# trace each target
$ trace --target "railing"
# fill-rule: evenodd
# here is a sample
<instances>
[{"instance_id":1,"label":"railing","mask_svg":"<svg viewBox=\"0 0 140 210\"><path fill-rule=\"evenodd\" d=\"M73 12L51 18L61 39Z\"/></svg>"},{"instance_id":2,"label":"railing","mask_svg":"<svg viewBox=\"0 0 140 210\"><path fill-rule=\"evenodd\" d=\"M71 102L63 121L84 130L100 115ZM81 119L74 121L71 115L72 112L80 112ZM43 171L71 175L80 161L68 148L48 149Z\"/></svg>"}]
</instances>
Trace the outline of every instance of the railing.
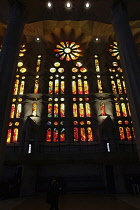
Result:
<instances>
[{"instance_id":1,"label":"railing","mask_svg":"<svg viewBox=\"0 0 140 210\"><path fill-rule=\"evenodd\" d=\"M61 142L51 143L39 141L38 142L32 141L25 142L19 143L12 143L7 145L6 152L9 153L9 152L16 153L47 153L56 153L60 152L61 153L75 152L86 153L84 152L93 153L100 153L104 152L108 153L123 152L137 152L137 150L135 142L131 142L125 141L124 142L119 140L109 141L102 140L101 143L97 142Z\"/></svg>"}]
</instances>

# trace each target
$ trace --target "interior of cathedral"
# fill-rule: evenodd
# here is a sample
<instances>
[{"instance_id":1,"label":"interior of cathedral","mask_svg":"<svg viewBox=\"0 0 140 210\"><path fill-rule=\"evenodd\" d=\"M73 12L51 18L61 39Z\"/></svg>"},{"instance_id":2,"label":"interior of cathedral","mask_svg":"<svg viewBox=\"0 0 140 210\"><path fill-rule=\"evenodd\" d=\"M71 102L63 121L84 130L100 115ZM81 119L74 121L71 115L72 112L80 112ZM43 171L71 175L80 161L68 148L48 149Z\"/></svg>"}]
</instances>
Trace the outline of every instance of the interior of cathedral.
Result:
<instances>
[{"instance_id":1,"label":"interior of cathedral","mask_svg":"<svg viewBox=\"0 0 140 210\"><path fill-rule=\"evenodd\" d=\"M72 10L61 7L64 1L60 1L51 8L47 8L46 2L37 0L33 1L20 0L19 2L28 8L25 18L25 23L21 39L15 66L12 70L10 89L10 95L7 104L7 111L5 115L5 125L3 131L3 138L5 142L5 157L3 163L2 181L5 182L16 178L22 180L24 184L20 186L21 194L25 195L29 195L35 192L45 191L48 181L51 176L56 176L64 185L67 192L91 191L105 193L114 193L131 192L131 187L129 181L130 176L133 176L136 181L140 185L139 178L140 172L139 161L136 142L137 140L134 129L129 97L123 69L121 63L121 58L113 26L111 23L111 8L114 1L96 1L91 5L92 13L87 9L78 8L78 1L70 1L74 4ZM139 2L135 1L135 6L132 7L132 2L130 1L127 8L128 9L129 23L138 54L140 53L140 18L138 15L140 6L134 13L134 9ZM1 16L0 27L0 46L2 54L4 36L7 29L7 13L9 6L4 0L5 10L0 11ZM8 1L13 5L13 1Z\"/></svg>"}]
</instances>

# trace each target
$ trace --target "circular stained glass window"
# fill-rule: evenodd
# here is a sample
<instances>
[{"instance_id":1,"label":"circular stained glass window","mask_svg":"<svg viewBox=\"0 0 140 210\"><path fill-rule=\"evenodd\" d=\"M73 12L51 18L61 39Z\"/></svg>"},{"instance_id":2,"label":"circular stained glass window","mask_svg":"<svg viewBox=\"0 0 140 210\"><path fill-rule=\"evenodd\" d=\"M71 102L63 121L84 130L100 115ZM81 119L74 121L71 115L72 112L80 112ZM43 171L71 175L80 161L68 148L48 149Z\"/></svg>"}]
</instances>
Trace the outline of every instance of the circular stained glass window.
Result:
<instances>
[{"instance_id":1,"label":"circular stained glass window","mask_svg":"<svg viewBox=\"0 0 140 210\"><path fill-rule=\"evenodd\" d=\"M82 67L81 69L80 67L80 71L83 73L87 72L87 69Z\"/></svg>"},{"instance_id":2,"label":"circular stained glass window","mask_svg":"<svg viewBox=\"0 0 140 210\"><path fill-rule=\"evenodd\" d=\"M55 54L56 53L55 55L61 59L59 60L67 60L65 61L77 60L81 55L82 57L82 50L80 49L80 45L78 45L74 42L71 42L67 41L65 42L60 42L60 44L58 45L56 45L56 49L54 49Z\"/></svg>"},{"instance_id":3,"label":"circular stained glass window","mask_svg":"<svg viewBox=\"0 0 140 210\"><path fill-rule=\"evenodd\" d=\"M78 69L76 68L72 68L72 72L76 73L77 71L78 73Z\"/></svg>"},{"instance_id":4,"label":"circular stained glass window","mask_svg":"<svg viewBox=\"0 0 140 210\"><path fill-rule=\"evenodd\" d=\"M56 72L56 68L51 68L50 71L52 73Z\"/></svg>"},{"instance_id":5,"label":"circular stained glass window","mask_svg":"<svg viewBox=\"0 0 140 210\"><path fill-rule=\"evenodd\" d=\"M78 123L78 121L74 121L74 125L77 125Z\"/></svg>"},{"instance_id":6,"label":"circular stained glass window","mask_svg":"<svg viewBox=\"0 0 140 210\"><path fill-rule=\"evenodd\" d=\"M59 67L60 65L60 63L59 62L55 62L54 65L55 67Z\"/></svg>"},{"instance_id":7,"label":"circular stained glass window","mask_svg":"<svg viewBox=\"0 0 140 210\"><path fill-rule=\"evenodd\" d=\"M117 42L113 42L113 45L110 45L110 47L109 51L110 51L112 56L115 57L116 57L117 60L120 60L120 57L118 49Z\"/></svg>"},{"instance_id":8,"label":"circular stained glass window","mask_svg":"<svg viewBox=\"0 0 140 210\"><path fill-rule=\"evenodd\" d=\"M63 73L64 72L64 68L60 68L59 67L58 72Z\"/></svg>"},{"instance_id":9,"label":"circular stained glass window","mask_svg":"<svg viewBox=\"0 0 140 210\"><path fill-rule=\"evenodd\" d=\"M91 123L91 121L87 121L87 124L90 125Z\"/></svg>"},{"instance_id":10,"label":"circular stained glass window","mask_svg":"<svg viewBox=\"0 0 140 210\"><path fill-rule=\"evenodd\" d=\"M84 121L81 121L80 124L83 125L84 125Z\"/></svg>"},{"instance_id":11,"label":"circular stained glass window","mask_svg":"<svg viewBox=\"0 0 140 210\"><path fill-rule=\"evenodd\" d=\"M54 125L58 125L58 122L56 121L55 120Z\"/></svg>"}]
</instances>

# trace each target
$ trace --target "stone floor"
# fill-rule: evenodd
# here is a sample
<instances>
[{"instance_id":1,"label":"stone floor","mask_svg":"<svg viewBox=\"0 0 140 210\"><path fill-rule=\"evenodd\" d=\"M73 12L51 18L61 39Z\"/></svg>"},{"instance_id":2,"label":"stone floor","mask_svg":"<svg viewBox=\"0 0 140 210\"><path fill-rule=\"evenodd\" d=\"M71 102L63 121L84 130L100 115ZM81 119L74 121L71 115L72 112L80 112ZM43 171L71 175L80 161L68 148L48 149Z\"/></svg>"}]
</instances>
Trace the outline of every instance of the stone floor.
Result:
<instances>
[{"instance_id":1,"label":"stone floor","mask_svg":"<svg viewBox=\"0 0 140 210\"><path fill-rule=\"evenodd\" d=\"M61 210L136 210L140 209L140 196L128 195L105 195L85 194L65 194L67 195L63 195L60 197L59 208ZM41 194L39 195L21 198L14 199L2 200L0 202L0 210L49 210L49 206L45 201L45 194Z\"/></svg>"}]
</instances>

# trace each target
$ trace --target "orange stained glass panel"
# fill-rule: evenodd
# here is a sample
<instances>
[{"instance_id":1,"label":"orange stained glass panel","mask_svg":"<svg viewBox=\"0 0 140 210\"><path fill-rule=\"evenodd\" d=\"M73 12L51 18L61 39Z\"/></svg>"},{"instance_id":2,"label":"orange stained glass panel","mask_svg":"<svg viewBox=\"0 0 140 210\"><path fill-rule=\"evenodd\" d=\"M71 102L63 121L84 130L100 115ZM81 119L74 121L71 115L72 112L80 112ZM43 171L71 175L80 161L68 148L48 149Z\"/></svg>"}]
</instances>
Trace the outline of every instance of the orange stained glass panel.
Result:
<instances>
[{"instance_id":1,"label":"orange stained glass panel","mask_svg":"<svg viewBox=\"0 0 140 210\"><path fill-rule=\"evenodd\" d=\"M74 141L78 141L78 128L76 127L74 127Z\"/></svg>"},{"instance_id":2,"label":"orange stained glass panel","mask_svg":"<svg viewBox=\"0 0 140 210\"><path fill-rule=\"evenodd\" d=\"M77 104L75 102L73 105L73 117L78 117L77 112Z\"/></svg>"},{"instance_id":3,"label":"orange stained glass panel","mask_svg":"<svg viewBox=\"0 0 140 210\"><path fill-rule=\"evenodd\" d=\"M11 108L10 117L10 118L14 118L15 112L15 104L12 104Z\"/></svg>"},{"instance_id":4,"label":"orange stained glass panel","mask_svg":"<svg viewBox=\"0 0 140 210\"><path fill-rule=\"evenodd\" d=\"M126 127L126 135L128 140L132 140L132 138L131 131L129 127Z\"/></svg>"},{"instance_id":5,"label":"orange stained glass panel","mask_svg":"<svg viewBox=\"0 0 140 210\"><path fill-rule=\"evenodd\" d=\"M49 94L52 94L53 92L53 81L49 81Z\"/></svg>"},{"instance_id":6,"label":"orange stained glass panel","mask_svg":"<svg viewBox=\"0 0 140 210\"><path fill-rule=\"evenodd\" d=\"M124 130L124 128L123 127L119 127L120 139L123 140L125 139Z\"/></svg>"},{"instance_id":7,"label":"orange stained glass panel","mask_svg":"<svg viewBox=\"0 0 140 210\"><path fill-rule=\"evenodd\" d=\"M78 94L83 94L83 93L82 80L80 79L78 79Z\"/></svg>"},{"instance_id":8,"label":"orange stained glass panel","mask_svg":"<svg viewBox=\"0 0 140 210\"><path fill-rule=\"evenodd\" d=\"M101 102L100 107L102 117L103 116L107 115L106 114L105 107L105 103Z\"/></svg>"},{"instance_id":9,"label":"orange stained glass panel","mask_svg":"<svg viewBox=\"0 0 140 210\"><path fill-rule=\"evenodd\" d=\"M51 128L48 128L46 135L46 142L51 142Z\"/></svg>"},{"instance_id":10,"label":"orange stained glass panel","mask_svg":"<svg viewBox=\"0 0 140 210\"><path fill-rule=\"evenodd\" d=\"M85 117L84 111L84 107L82 103L80 103L79 106L79 111L80 117Z\"/></svg>"},{"instance_id":11,"label":"orange stained glass panel","mask_svg":"<svg viewBox=\"0 0 140 210\"><path fill-rule=\"evenodd\" d=\"M63 128L61 129L60 138L60 142L64 142L65 140L65 129Z\"/></svg>"},{"instance_id":12,"label":"orange stained glass panel","mask_svg":"<svg viewBox=\"0 0 140 210\"><path fill-rule=\"evenodd\" d=\"M17 107L16 118L20 118L21 113L22 109L22 105L20 104L18 104Z\"/></svg>"},{"instance_id":13,"label":"orange stained glass panel","mask_svg":"<svg viewBox=\"0 0 140 210\"><path fill-rule=\"evenodd\" d=\"M93 137L92 131L91 127L88 127L87 129L88 137L88 141L93 141L94 140Z\"/></svg>"},{"instance_id":14,"label":"orange stained glass panel","mask_svg":"<svg viewBox=\"0 0 140 210\"><path fill-rule=\"evenodd\" d=\"M81 141L86 141L86 139L85 128L80 128L80 133Z\"/></svg>"},{"instance_id":15,"label":"orange stained glass panel","mask_svg":"<svg viewBox=\"0 0 140 210\"><path fill-rule=\"evenodd\" d=\"M117 94L116 85L114 80L111 81L112 90L114 94Z\"/></svg>"},{"instance_id":16,"label":"orange stained glass panel","mask_svg":"<svg viewBox=\"0 0 140 210\"><path fill-rule=\"evenodd\" d=\"M53 142L58 142L58 130L55 128L54 127L53 134Z\"/></svg>"},{"instance_id":17,"label":"orange stained glass panel","mask_svg":"<svg viewBox=\"0 0 140 210\"><path fill-rule=\"evenodd\" d=\"M15 128L13 134L13 142L17 142L18 140L18 128Z\"/></svg>"},{"instance_id":18,"label":"orange stained glass panel","mask_svg":"<svg viewBox=\"0 0 140 210\"><path fill-rule=\"evenodd\" d=\"M120 108L118 103L115 103L116 113L117 117L121 117L121 115Z\"/></svg>"},{"instance_id":19,"label":"orange stained glass panel","mask_svg":"<svg viewBox=\"0 0 140 210\"><path fill-rule=\"evenodd\" d=\"M123 103L121 103L122 111L123 116L126 117L127 117L127 113L125 104Z\"/></svg>"},{"instance_id":20,"label":"orange stained glass panel","mask_svg":"<svg viewBox=\"0 0 140 210\"><path fill-rule=\"evenodd\" d=\"M10 143L11 141L11 139L12 129L8 129L7 138L7 143Z\"/></svg>"},{"instance_id":21,"label":"orange stained glass panel","mask_svg":"<svg viewBox=\"0 0 140 210\"><path fill-rule=\"evenodd\" d=\"M32 114L33 116L37 116L37 103L33 103L32 106Z\"/></svg>"},{"instance_id":22,"label":"orange stained glass panel","mask_svg":"<svg viewBox=\"0 0 140 210\"><path fill-rule=\"evenodd\" d=\"M120 79L117 79L117 82L119 94L122 94L122 88Z\"/></svg>"},{"instance_id":23,"label":"orange stained glass panel","mask_svg":"<svg viewBox=\"0 0 140 210\"><path fill-rule=\"evenodd\" d=\"M17 95L18 91L19 81L18 78L15 82L14 87L13 95Z\"/></svg>"},{"instance_id":24,"label":"orange stained glass panel","mask_svg":"<svg viewBox=\"0 0 140 210\"><path fill-rule=\"evenodd\" d=\"M24 91L25 81L21 81L19 93L19 95L23 95Z\"/></svg>"},{"instance_id":25,"label":"orange stained glass panel","mask_svg":"<svg viewBox=\"0 0 140 210\"><path fill-rule=\"evenodd\" d=\"M65 104L63 103L61 104L60 105L60 117L65 117Z\"/></svg>"},{"instance_id":26,"label":"orange stained glass panel","mask_svg":"<svg viewBox=\"0 0 140 210\"><path fill-rule=\"evenodd\" d=\"M102 88L102 84L101 80L97 80L98 87L98 91L99 93L103 93Z\"/></svg>"},{"instance_id":27,"label":"orange stained glass panel","mask_svg":"<svg viewBox=\"0 0 140 210\"><path fill-rule=\"evenodd\" d=\"M89 90L87 81L84 81L84 94L89 94Z\"/></svg>"},{"instance_id":28,"label":"orange stained glass panel","mask_svg":"<svg viewBox=\"0 0 140 210\"><path fill-rule=\"evenodd\" d=\"M89 103L87 103L85 104L86 110L86 117L91 117L91 114L90 107Z\"/></svg>"},{"instance_id":29,"label":"orange stained glass panel","mask_svg":"<svg viewBox=\"0 0 140 210\"><path fill-rule=\"evenodd\" d=\"M58 94L59 92L59 80L57 78L55 81L55 94Z\"/></svg>"},{"instance_id":30,"label":"orange stained glass panel","mask_svg":"<svg viewBox=\"0 0 140 210\"><path fill-rule=\"evenodd\" d=\"M48 104L48 117L52 117L52 104Z\"/></svg>"},{"instance_id":31,"label":"orange stained glass panel","mask_svg":"<svg viewBox=\"0 0 140 210\"><path fill-rule=\"evenodd\" d=\"M58 117L58 104L54 104L54 117Z\"/></svg>"},{"instance_id":32,"label":"orange stained glass panel","mask_svg":"<svg viewBox=\"0 0 140 210\"><path fill-rule=\"evenodd\" d=\"M35 80L34 90L34 94L37 94L38 93L39 85L39 81L37 80Z\"/></svg>"},{"instance_id":33,"label":"orange stained glass panel","mask_svg":"<svg viewBox=\"0 0 140 210\"><path fill-rule=\"evenodd\" d=\"M63 81L61 81L61 85L60 90L61 94L64 94L65 86L65 82Z\"/></svg>"},{"instance_id":34,"label":"orange stained glass panel","mask_svg":"<svg viewBox=\"0 0 140 210\"><path fill-rule=\"evenodd\" d=\"M72 81L72 94L76 94L77 90L76 92L76 81Z\"/></svg>"}]
</instances>

